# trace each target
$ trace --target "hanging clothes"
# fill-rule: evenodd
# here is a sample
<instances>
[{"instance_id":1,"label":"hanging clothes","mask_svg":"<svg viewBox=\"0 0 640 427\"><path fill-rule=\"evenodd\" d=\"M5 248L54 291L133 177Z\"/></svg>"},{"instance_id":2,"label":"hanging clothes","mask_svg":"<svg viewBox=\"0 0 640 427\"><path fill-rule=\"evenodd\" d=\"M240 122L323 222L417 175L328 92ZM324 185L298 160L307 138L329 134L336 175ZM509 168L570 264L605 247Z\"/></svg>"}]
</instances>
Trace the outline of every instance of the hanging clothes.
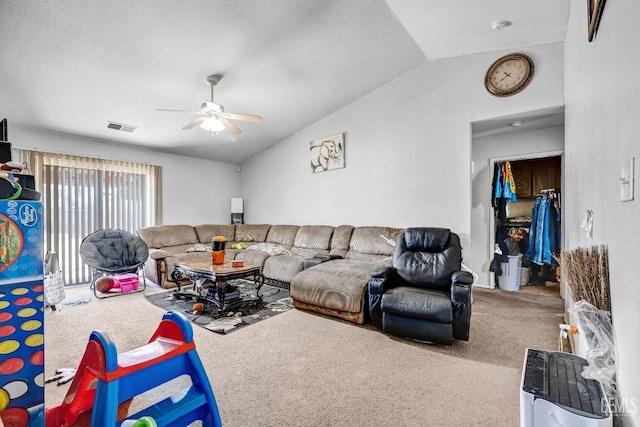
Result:
<instances>
[{"instance_id":1,"label":"hanging clothes","mask_svg":"<svg viewBox=\"0 0 640 427\"><path fill-rule=\"evenodd\" d=\"M502 220L506 220L506 206L508 202L517 200L515 182L511 170L510 162L507 161L503 162L498 162L494 163L494 171L492 185L492 208L493 206L498 219Z\"/></svg>"},{"instance_id":2,"label":"hanging clothes","mask_svg":"<svg viewBox=\"0 0 640 427\"><path fill-rule=\"evenodd\" d=\"M559 254L560 240L559 236L560 224L560 218L554 202L554 198L546 194L536 198L532 214L532 222L529 234L529 245L524 257L539 265L547 264L553 266L556 262L553 256Z\"/></svg>"},{"instance_id":3,"label":"hanging clothes","mask_svg":"<svg viewBox=\"0 0 640 427\"><path fill-rule=\"evenodd\" d=\"M505 183L503 193L503 197L511 201L517 201L516 191L516 187L511 168L510 161L503 162L504 178Z\"/></svg>"}]
</instances>

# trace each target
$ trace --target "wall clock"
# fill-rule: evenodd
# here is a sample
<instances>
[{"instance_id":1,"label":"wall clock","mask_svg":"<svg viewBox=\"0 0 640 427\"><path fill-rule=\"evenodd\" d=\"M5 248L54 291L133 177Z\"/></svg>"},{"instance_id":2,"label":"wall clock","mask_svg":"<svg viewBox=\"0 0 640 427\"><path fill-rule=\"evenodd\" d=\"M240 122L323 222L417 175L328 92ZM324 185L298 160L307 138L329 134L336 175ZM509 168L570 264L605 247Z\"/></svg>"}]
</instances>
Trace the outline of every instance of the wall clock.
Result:
<instances>
[{"instance_id":1,"label":"wall clock","mask_svg":"<svg viewBox=\"0 0 640 427\"><path fill-rule=\"evenodd\" d=\"M534 71L534 64L530 57L521 53L513 53L502 57L495 61L488 69L485 78L485 85L488 91L494 96L503 97L511 96L520 92L527 87L533 77Z\"/></svg>"}]
</instances>

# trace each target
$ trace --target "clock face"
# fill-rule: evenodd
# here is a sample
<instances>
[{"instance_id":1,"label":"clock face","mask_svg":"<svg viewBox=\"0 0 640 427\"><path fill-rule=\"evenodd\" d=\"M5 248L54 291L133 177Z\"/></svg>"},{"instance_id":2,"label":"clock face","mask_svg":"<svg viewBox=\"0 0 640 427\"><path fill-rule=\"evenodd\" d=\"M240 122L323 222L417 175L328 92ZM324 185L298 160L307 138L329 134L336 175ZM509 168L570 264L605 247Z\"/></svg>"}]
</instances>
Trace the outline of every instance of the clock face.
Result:
<instances>
[{"instance_id":1,"label":"clock face","mask_svg":"<svg viewBox=\"0 0 640 427\"><path fill-rule=\"evenodd\" d=\"M532 60L527 56L523 54L511 54L503 57L494 62L487 72L485 78L485 86L490 93L496 96L503 97L513 95L523 90L529 83L533 77L534 67Z\"/></svg>"}]
</instances>

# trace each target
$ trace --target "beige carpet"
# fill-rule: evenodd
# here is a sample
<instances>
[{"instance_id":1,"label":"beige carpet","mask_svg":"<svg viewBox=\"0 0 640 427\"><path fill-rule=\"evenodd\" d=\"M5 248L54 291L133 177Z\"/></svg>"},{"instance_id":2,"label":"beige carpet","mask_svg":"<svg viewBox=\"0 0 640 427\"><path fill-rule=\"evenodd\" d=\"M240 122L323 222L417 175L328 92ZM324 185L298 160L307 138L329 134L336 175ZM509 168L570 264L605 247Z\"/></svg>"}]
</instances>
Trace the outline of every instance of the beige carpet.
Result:
<instances>
[{"instance_id":1,"label":"beige carpet","mask_svg":"<svg viewBox=\"0 0 640 427\"><path fill-rule=\"evenodd\" d=\"M559 298L478 288L474 290L474 301L470 342L457 342L451 347L415 343L383 334L369 326L362 327L294 309L228 335L220 335L194 326L195 341L216 396L223 423L227 426L513 426L519 425L519 386L525 347L557 350L558 323L562 323L563 301ZM52 375L56 368L78 365L90 333L95 329L107 332L115 342L120 353L146 344L161 318L164 311L147 302L141 293L100 300L92 298L91 302L45 313L45 375ZM54 383L46 385L46 407L58 406L64 398L68 385L58 386ZM180 379L165 390L154 391L153 396L171 392L185 381ZM134 398L133 406L145 407L151 397Z\"/></svg>"}]
</instances>

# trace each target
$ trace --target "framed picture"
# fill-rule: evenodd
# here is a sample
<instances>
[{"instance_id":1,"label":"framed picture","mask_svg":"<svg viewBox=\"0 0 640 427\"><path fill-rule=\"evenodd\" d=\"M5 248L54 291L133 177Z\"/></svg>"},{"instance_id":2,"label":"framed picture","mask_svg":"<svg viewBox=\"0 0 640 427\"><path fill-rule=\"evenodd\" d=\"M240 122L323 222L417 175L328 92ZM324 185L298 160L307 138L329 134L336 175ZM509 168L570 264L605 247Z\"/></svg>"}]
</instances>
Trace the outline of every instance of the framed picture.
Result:
<instances>
[{"instance_id":1,"label":"framed picture","mask_svg":"<svg viewBox=\"0 0 640 427\"><path fill-rule=\"evenodd\" d=\"M7 120L5 117L0 123L0 141L8 141L8 125Z\"/></svg>"},{"instance_id":2,"label":"framed picture","mask_svg":"<svg viewBox=\"0 0 640 427\"><path fill-rule=\"evenodd\" d=\"M336 134L314 140L310 142L310 164L313 173L316 173L345 167L345 133L340 133Z\"/></svg>"},{"instance_id":3,"label":"framed picture","mask_svg":"<svg viewBox=\"0 0 640 427\"><path fill-rule=\"evenodd\" d=\"M597 32L606 0L587 0L588 14L587 12L588 20L588 41L592 42Z\"/></svg>"}]
</instances>

